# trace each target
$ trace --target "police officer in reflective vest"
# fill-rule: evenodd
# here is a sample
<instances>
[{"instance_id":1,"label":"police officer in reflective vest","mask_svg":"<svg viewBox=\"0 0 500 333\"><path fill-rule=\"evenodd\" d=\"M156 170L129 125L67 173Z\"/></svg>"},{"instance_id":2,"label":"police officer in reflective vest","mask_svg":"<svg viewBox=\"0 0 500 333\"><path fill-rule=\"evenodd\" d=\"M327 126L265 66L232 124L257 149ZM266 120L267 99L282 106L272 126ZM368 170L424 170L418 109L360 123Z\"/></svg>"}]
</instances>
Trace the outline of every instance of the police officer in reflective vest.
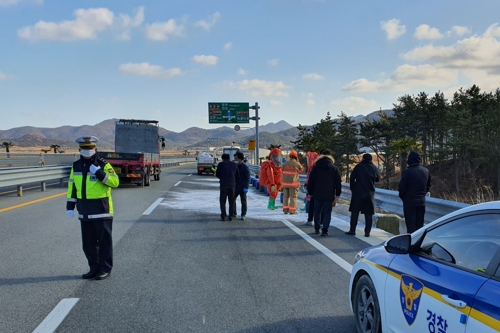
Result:
<instances>
[{"instance_id":1,"label":"police officer in reflective vest","mask_svg":"<svg viewBox=\"0 0 500 333\"><path fill-rule=\"evenodd\" d=\"M93 136L85 136L75 139L80 148L80 159L73 163L68 184L66 212L69 217L73 217L76 206L81 226L83 249L90 268L89 272L83 274L81 278L101 280L106 279L110 274L113 265L112 246L112 236L113 204L110 190L119 186L119 179L110 164L96 155L97 150L96 146L98 139Z\"/></svg>"}]
</instances>

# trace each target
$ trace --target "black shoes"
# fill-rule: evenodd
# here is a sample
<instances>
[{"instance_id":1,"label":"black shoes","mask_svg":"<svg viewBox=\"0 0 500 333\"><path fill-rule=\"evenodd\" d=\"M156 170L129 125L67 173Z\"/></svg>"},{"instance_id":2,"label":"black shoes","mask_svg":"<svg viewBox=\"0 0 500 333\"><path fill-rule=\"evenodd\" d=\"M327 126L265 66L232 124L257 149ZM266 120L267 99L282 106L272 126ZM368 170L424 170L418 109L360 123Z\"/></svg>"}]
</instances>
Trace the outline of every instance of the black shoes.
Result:
<instances>
[{"instance_id":1,"label":"black shoes","mask_svg":"<svg viewBox=\"0 0 500 333\"><path fill-rule=\"evenodd\" d=\"M356 232L354 232L349 231L344 233L347 235L353 235L354 237L355 233Z\"/></svg>"},{"instance_id":2,"label":"black shoes","mask_svg":"<svg viewBox=\"0 0 500 333\"><path fill-rule=\"evenodd\" d=\"M110 276L110 272L102 272L94 271L90 271L82 275L82 278L85 279L90 279L95 278L95 280L103 280Z\"/></svg>"},{"instance_id":3,"label":"black shoes","mask_svg":"<svg viewBox=\"0 0 500 333\"><path fill-rule=\"evenodd\" d=\"M95 276L95 280L103 280L109 277L110 276L110 272L100 272Z\"/></svg>"},{"instance_id":4,"label":"black shoes","mask_svg":"<svg viewBox=\"0 0 500 333\"><path fill-rule=\"evenodd\" d=\"M98 273L98 271L90 271L82 275L82 278L85 279L91 279L96 277Z\"/></svg>"},{"instance_id":5,"label":"black shoes","mask_svg":"<svg viewBox=\"0 0 500 333\"><path fill-rule=\"evenodd\" d=\"M328 234L328 232L326 231L322 231L321 236L327 236Z\"/></svg>"},{"instance_id":6,"label":"black shoes","mask_svg":"<svg viewBox=\"0 0 500 333\"><path fill-rule=\"evenodd\" d=\"M365 233L364 237L365 236L366 237L370 237L370 234L369 233Z\"/></svg>"},{"instance_id":7,"label":"black shoes","mask_svg":"<svg viewBox=\"0 0 500 333\"><path fill-rule=\"evenodd\" d=\"M315 229L314 234L319 234L319 229Z\"/></svg>"}]
</instances>

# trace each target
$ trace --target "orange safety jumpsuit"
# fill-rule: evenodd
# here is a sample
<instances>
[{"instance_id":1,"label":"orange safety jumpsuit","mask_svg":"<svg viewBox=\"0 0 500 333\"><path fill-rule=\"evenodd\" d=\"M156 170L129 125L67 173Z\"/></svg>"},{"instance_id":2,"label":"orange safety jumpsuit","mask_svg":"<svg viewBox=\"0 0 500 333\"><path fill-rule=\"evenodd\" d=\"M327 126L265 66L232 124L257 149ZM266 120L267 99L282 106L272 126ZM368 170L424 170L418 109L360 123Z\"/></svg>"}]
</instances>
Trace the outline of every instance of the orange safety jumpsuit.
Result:
<instances>
[{"instance_id":1,"label":"orange safety jumpsuit","mask_svg":"<svg viewBox=\"0 0 500 333\"><path fill-rule=\"evenodd\" d=\"M300 185L299 173L303 172L303 167L295 158L291 158L286 162L284 163L282 168L283 172L283 178L282 187L284 195L283 198L283 212L285 213L296 214L297 204L297 198Z\"/></svg>"},{"instance_id":2,"label":"orange safety jumpsuit","mask_svg":"<svg viewBox=\"0 0 500 333\"><path fill-rule=\"evenodd\" d=\"M260 185L268 187L269 198L268 209L276 209L275 202L277 196L282 186L282 151L278 148L274 148L269 155L269 161L264 161L261 165L259 180Z\"/></svg>"}]
</instances>

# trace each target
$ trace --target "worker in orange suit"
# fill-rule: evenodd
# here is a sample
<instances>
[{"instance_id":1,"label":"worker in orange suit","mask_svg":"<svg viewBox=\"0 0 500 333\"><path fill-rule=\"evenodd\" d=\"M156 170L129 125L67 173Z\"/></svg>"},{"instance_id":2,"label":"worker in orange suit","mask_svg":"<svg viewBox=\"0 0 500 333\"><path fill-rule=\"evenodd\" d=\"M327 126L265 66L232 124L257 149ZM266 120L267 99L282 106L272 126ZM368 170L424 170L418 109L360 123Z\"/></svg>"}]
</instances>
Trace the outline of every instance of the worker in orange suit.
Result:
<instances>
[{"instance_id":1,"label":"worker in orange suit","mask_svg":"<svg viewBox=\"0 0 500 333\"><path fill-rule=\"evenodd\" d=\"M298 214L297 209L297 198L299 190L300 184L299 173L303 172L304 168L298 161L298 155L296 151L292 150L289 155L289 160L284 163L282 167L283 176L282 180L283 200L283 210L284 214Z\"/></svg>"},{"instance_id":2,"label":"worker in orange suit","mask_svg":"<svg viewBox=\"0 0 500 333\"><path fill-rule=\"evenodd\" d=\"M276 198L281 188L282 184L282 153L280 148L273 148L269 155L269 162L262 163L260 173L259 181L260 185L265 186L268 190L269 194L268 209L273 210L277 208L275 204Z\"/></svg>"}]
</instances>

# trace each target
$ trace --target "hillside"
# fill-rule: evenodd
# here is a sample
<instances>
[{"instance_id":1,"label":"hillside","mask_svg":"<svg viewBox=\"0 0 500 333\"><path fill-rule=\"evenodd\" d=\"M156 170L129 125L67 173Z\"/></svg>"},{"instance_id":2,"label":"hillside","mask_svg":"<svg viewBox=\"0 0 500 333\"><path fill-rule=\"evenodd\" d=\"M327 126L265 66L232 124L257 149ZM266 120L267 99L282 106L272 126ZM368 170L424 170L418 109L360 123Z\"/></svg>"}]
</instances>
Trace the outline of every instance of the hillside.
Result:
<instances>
[{"instance_id":1,"label":"hillside","mask_svg":"<svg viewBox=\"0 0 500 333\"><path fill-rule=\"evenodd\" d=\"M53 128L41 128L28 126L15 128L7 130L0 130L0 138L4 141L13 141L14 145L21 147L38 146L43 146L55 144L72 147L74 146L74 141L77 137L91 134L99 138L99 144L102 149L112 149L114 145L115 122L119 119L112 118L99 123L95 125L71 126L65 126ZM182 132L178 133L160 127L159 132L166 140L166 149L181 149L186 146L195 143L203 141L206 143L207 138L219 138L230 143L238 139L253 135L253 130L249 129L244 129L235 132L234 127L223 126L213 129L206 129L195 127L189 128ZM292 128L295 128L284 120L277 123L270 123L259 127L260 131L273 133ZM252 124L242 124L241 127L248 127Z\"/></svg>"},{"instance_id":2,"label":"hillside","mask_svg":"<svg viewBox=\"0 0 500 333\"><path fill-rule=\"evenodd\" d=\"M100 141L99 145L101 149L113 149L114 143L115 122L119 119L113 118L101 122L95 125L69 126L64 126L53 128L41 128L28 126L15 128L7 130L0 130L0 142L7 141L13 141L14 145L20 147L43 146L49 146L53 144L58 144L62 147L74 147L74 141L77 137L90 134L98 137ZM212 129L205 129L197 127L192 127L178 133L160 127L159 132L161 136L165 137L166 149L172 150L193 149L206 146L208 137L212 139L218 138L218 146L230 145L234 142L242 146L247 146L248 140L255 138L254 129L248 128L255 123L241 124L241 131L235 131L233 126L223 126ZM297 128L282 120L276 123L270 123L263 125L259 125L259 136L260 146L264 147L273 144L280 144L285 148L291 148L291 141L296 140L298 133ZM365 116L361 115L352 117L357 123L362 122L366 119L374 120L378 119L378 110ZM392 110L382 110L383 112L392 114Z\"/></svg>"}]
</instances>

